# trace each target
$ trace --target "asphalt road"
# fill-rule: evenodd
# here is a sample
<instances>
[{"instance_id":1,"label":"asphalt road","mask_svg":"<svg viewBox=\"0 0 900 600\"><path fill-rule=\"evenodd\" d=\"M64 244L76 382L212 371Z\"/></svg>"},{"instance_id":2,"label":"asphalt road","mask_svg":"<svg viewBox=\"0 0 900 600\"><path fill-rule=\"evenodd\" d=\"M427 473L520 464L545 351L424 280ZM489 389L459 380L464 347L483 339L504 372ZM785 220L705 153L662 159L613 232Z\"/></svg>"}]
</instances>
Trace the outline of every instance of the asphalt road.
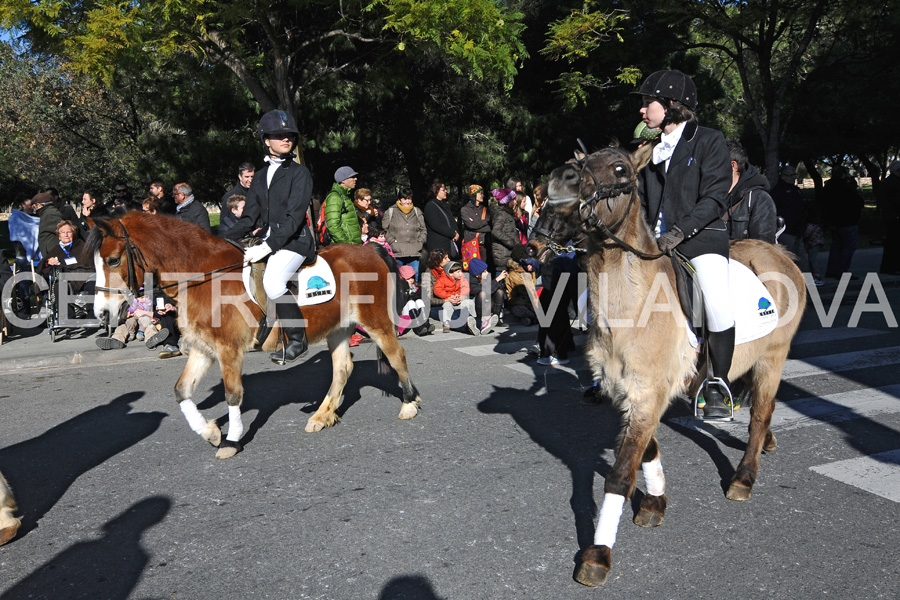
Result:
<instances>
[{"instance_id":1,"label":"asphalt road","mask_svg":"<svg viewBox=\"0 0 900 600\"><path fill-rule=\"evenodd\" d=\"M779 448L762 456L760 475L749 503L727 501L723 490L744 450L747 410L740 410L741 424L715 426L691 420L687 405L674 405L658 431L668 483L669 508L662 527L642 530L629 522L634 512L627 504L613 553L613 572L603 589L585 588L572 580L576 554L591 541L605 474L611 466L619 418L608 405L584 406L579 402L590 377L579 352L567 368L541 367L525 354L535 330L512 326L485 337L437 333L427 338L404 337L412 374L425 400L420 415L410 422L397 420L401 400L394 376L379 376L371 343L353 350L356 364L336 426L311 435L302 428L329 385L332 370L324 346L315 346L305 364L279 369L259 354L249 355L245 370L245 451L227 462L214 459L215 450L190 431L175 403L172 388L185 359L20 370L0 374L0 467L17 493L24 525L17 539L0 549L0 598L172 599L253 598L293 599L670 598L900 598L897 522L900 514L900 336L881 312L863 312L857 327L848 329L854 301L849 297L826 329L810 308L786 369L774 426ZM196 399L205 416L228 420L218 371L215 367L201 383ZM900 317L900 289L886 290L892 312Z\"/></svg>"}]
</instances>

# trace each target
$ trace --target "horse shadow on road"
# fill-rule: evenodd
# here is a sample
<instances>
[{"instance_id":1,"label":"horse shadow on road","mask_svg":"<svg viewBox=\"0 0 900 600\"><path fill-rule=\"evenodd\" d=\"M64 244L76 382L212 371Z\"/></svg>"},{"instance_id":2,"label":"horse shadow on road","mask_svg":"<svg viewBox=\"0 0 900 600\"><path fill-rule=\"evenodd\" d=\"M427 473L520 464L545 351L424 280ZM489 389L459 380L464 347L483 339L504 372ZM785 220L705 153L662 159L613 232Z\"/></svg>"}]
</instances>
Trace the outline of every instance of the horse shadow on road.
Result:
<instances>
[{"instance_id":1,"label":"horse shadow on road","mask_svg":"<svg viewBox=\"0 0 900 600\"><path fill-rule=\"evenodd\" d=\"M161 412L132 412L132 404L144 396L144 392L131 392L123 395L104 405L93 408L53 427L37 437L0 449L0 468L13 490L21 513L22 521L19 539L38 526L40 519L50 511L74 482L83 474L148 437L156 431L166 414Z\"/></svg>"},{"instance_id":2,"label":"horse shadow on road","mask_svg":"<svg viewBox=\"0 0 900 600\"><path fill-rule=\"evenodd\" d=\"M300 403L302 413L310 415L319 407L332 382L332 362L330 353L324 349L305 360L287 368L274 365L261 372L243 375L244 396L242 411L257 411L249 423L245 422L245 432L240 440L244 446L252 442L257 433L279 409ZM336 413L340 419L363 395L362 389L369 386L381 391L380 395L367 391L365 396L395 397L399 409L402 393L396 373L391 369L386 373L379 373L375 344L363 344L354 350L354 369L343 390L343 400ZM220 379L212 388L210 395L197 405L200 410L219 410L223 413L216 420L223 427L228 421L223 384L219 373L211 369L210 374L217 373Z\"/></svg>"},{"instance_id":3,"label":"horse shadow on road","mask_svg":"<svg viewBox=\"0 0 900 600\"><path fill-rule=\"evenodd\" d=\"M104 598L112 600L123 600L128 598L149 563L150 557L141 545L141 537L145 531L162 521L171 508L171 500L161 496L152 496L132 505L119 515L102 526L103 534L99 539L75 543L19 581L0 596L0 600L13 600L37 598Z\"/></svg>"},{"instance_id":4,"label":"horse shadow on road","mask_svg":"<svg viewBox=\"0 0 900 600\"><path fill-rule=\"evenodd\" d=\"M508 414L531 439L569 468L572 483L570 505L575 518L578 543L582 550L592 544L597 506L594 497L594 474L604 477L613 466L604 456L604 451L616 449L621 415L608 403L590 406L581 403L582 396L577 376L565 371L535 365L535 381L528 390L496 387L489 397L478 404L479 411L488 414Z\"/></svg>"}]
</instances>

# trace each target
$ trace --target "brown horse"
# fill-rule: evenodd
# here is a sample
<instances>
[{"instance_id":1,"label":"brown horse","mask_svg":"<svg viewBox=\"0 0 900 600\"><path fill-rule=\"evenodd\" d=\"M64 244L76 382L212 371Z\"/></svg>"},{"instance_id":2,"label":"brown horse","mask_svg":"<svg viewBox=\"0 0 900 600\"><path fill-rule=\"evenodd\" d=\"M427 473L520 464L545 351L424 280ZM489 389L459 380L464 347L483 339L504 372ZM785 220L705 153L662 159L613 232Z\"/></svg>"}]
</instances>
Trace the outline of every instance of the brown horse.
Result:
<instances>
[{"instance_id":1,"label":"brown horse","mask_svg":"<svg viewBox=\"0 0 900 600\"><path fill-rule=\"evenodd\" d=\"M11 540L16 534L21 524L20 520L14 517L17 506L11 490L1 472L0 475L0 546Z\"/></svg>"},{"instance_id":2,"label":"brown horse","mask_svg":"<svg viewBox=\"0 0 900 600\"><path fill-rule=\"evenodd\" d=\"M176 303L181 333L189 348L188 360L175 386L176 398L191 428L218 449L217 458L231 458L242 448L237 442L243 429L239 412L243 396L241 376L244 355L253 345L262 311L248 296L240 276L243 253L239 248L188 223L169 217L130 212L115 220L97 221L88 241L94 251L97 282L95 312L116 315L128 292L123 283L133 290L150 273ZM403 394L399 419L415 418L421 399L409 375L404 349L397 340L391 312L395 281L390 265L368 246L336 245L323 249L320 255L328 261L337 280L335 296L329 302L303 307L310 343L326 339L333 363L333 381L322 403L306 424L306 432L316 432L335 423L343 389L353 369L348 337L361 324L399 376ZM194 390L215 359L219 361L229 413L229 434L224 440L215 420L205 421L193 401ZM267 346L277 343L277 327L269 336Z\"/></svg>"},{"instance_id":3,"label":"brown horse","mask_svg":"<svg viewBox=\"0 0 900 600\"><path fill-rule=\"evenodd\" d=\"M549 197L529 243L531 251L544 260L561 244L574 240L586 253L592 323L588 338L587 358L605 396L611 398L622 415L623 427L613 468L605 479L605 495L593 544L584 551L575 579L591 587L604 584L611 566L611 553L624 503L634 490L638 466L642 468L648 490L633 521L642 527L660 525L666 508L665 484L656 433L661 417L671 402L685 392L696 393L704 378L698 374L698 353L689 342L685 316L674 297L675 275L670 258L660 254L642 211L636 188L636 172L649 162L650 145L630 155L619 148L607 148L552 171L549 183ZM775 300L780 320L775 330L762 338L736 346L729 380L744 379L753 397L747 448L726 493L729 500L748 500L757 475L761 450L773 451L777 442L769 428L782 370L805 306L805 284L801 273L785 250L761 241L747 240L731 244L731 258L751 268L761 279Z\"/></svg>"}]
</instances>

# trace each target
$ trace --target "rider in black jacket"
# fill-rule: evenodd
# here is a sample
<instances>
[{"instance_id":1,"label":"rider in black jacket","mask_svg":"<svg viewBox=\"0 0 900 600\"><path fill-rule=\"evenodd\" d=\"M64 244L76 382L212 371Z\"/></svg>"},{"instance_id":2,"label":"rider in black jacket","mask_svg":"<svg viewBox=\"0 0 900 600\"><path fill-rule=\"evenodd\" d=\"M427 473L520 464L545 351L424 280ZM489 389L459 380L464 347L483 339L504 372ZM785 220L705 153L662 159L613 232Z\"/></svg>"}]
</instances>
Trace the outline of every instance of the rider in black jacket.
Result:
<instances>
[{"instance_id":1,"label":"rider in black jacket","mask_svg":"<svg viewBox=\"0 0 900 600\"><path fill-rule=\"evenodd\" d=\"M302 264L316 254L315 240L306 220L312 189L312 178L307 168L293 160L299 133L293 117L282 110L274 110L264 114L259 123L258 134L267 151L265 159L269 166L256 172L247 195L243 215L227 234L229 239L238 239L252 231L258 231L264 242L246 249L245 262L256 262L270 255L263 279L264 291L276 304L276 313L289 342L281 353L275 352L270 355L272 361L281 364L291 362L307 353L308 345L303 317L296 298L287 288L286 283Z\"/></svg>"},{"instance_id":2,"label":"rider in black jacket","mask_svg":"<svg viewBox=\"0 0 900 600\"><path fill-rule=\"evenodd\" d=\"M734 350L735 334L728 280L729 237L723 219L731 178L729 154L722 132L699 126L696 116L697 92L692 79L680 71L670 70L651 74L636 93L644 99L640 114L648 127L661 129L662 133L653 148L652 161L638 173L640 196L650 228L655 231L660 250L669 254L676 248L690 260L695 272L695 279L702 291L708 330L708 346L713 376L704 391L704 418L721 419L731 416L725 399L729 392L727 381Z\"/></svg>"}]
</instances>

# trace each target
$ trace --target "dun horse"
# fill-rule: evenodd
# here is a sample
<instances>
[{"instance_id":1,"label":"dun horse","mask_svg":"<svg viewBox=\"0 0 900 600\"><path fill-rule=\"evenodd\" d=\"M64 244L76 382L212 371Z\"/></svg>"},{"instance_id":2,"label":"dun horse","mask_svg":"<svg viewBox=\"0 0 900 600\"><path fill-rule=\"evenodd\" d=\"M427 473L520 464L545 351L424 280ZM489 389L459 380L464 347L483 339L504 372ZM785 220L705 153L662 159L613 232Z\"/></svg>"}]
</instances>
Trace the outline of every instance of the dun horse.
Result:
<instances>
[{"instance_id":1,"label":"dun horse","mask_svg":"<svg viewBox=\"0 0 900 600\"><path fill-rule=\"evenodd\" d=\"M11 490L1 472L0 475L0 546L11 540L16 534L20 526L20 520L14 517L17 506Z\"/></svg>"},{"instance_id":2,"label":"dun horse","mask_svg":"<svg viewBox=\"0 0 900 600\"><path fill-rule=\"evenodd\" d=\"M175 387L176 398L191 428L205 440L218 447L217 458L231 458L242 448L237 442L243 430L240 412L243 395L241 376L244 355L253 343L263 311L251 301L239 276L243 255L239 247L174 218L131 212L116 220L98 221L88 240L95 253L98 292L94 306L98 316L105 310L116 316L127 291L113 286L144 281L144 273L152 273L155 282L168 287L167 293L176 301L181 332L190 349L188 359ZM312 433L335 424L343 390L353 368L349 339L357 324L363 326L400 378L403 396L399 419L415 418L421 399L409 376L404 349L398 342L389 307L393 301L394 279L388 265L370 246L336 245L323 249L320 255L328 260L337 281L335 297L324 303L303 307L310 343L326 339L333 363L333 382L317 411L310 417L304 430ZM204 420L193 401L194 390L215 359L219 361L229 413L229 434L224 440L215 420ZM270 345L277 328L269 337Z\"/></svg>"},{"instance_id":3,"label":"dun horse","mask_svg":"<svg viewBox=\"0 0 900 600\"><path fill-rule=\"evenodd\" d=\"M593 586L604 584L611 566L611 552L625 500L634 490L638 467L642 468L647 489L634 522L644 527L661 525L666 507L665 483L656 433L662 415L673 400L684 392L695 393L704 377L698 374L698 352L690 345L686 319L672 293L667 296L664 289L676 290L674 270L670 258L660 255L637 198L636 172L649 161L650 145L630 155L619 148L606 148L553 171L549 183L549 199L531 237L530 248L543 259L555 245L573 240L586 248L592 323L588 338L587 358L605 396L611 398L622 415L623 425L614 466L605 479L605 494L593 545L586 549L574 578L581 583ZM759 275L774 298L779 317L778 327L764 337L736 346L729 380L744 379L753 397L747 447L731 481L726 497L739 501L748 500L757 475L761 450L773 451L777 442L769 428L782 370L805 306L805 284L801 273L784 250L764 242L749 240L733 243L730 256ZM646 311L647 307L669 306L667 310Z\"/></svg>"}]
</instances>

